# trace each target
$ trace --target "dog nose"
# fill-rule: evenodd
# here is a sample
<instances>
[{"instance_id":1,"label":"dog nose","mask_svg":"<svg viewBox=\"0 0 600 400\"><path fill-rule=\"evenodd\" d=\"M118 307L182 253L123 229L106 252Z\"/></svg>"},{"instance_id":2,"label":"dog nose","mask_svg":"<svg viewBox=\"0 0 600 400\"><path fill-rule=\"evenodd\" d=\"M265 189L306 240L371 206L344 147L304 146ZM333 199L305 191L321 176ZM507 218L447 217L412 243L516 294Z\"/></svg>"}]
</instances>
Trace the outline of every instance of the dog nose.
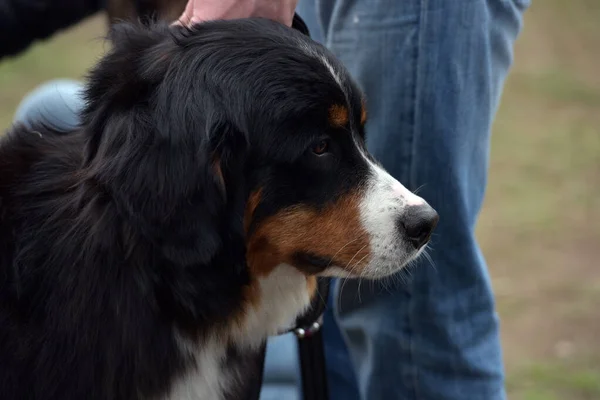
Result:
<instances>
[{"instance_id":1,"label":"dog nose","mask_svg":"<svg viewBox=\"0 0 600 400\"><path fill-rule=\"evenodd\" d=\"M401 224L408 239L417 250L427 243L439 220L439 215L432 207L425 203L417 206L410 206L401 221Z\"/></svg>"}]
</instances>

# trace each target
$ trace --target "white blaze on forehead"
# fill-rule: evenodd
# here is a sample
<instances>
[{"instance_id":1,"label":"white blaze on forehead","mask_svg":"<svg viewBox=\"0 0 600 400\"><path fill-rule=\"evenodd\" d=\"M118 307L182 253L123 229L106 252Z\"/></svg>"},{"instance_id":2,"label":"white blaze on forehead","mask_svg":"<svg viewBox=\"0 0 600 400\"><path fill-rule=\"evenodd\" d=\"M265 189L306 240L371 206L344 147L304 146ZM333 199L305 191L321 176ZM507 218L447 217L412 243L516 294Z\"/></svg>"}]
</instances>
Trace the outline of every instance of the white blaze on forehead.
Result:
<instances>
[{"instance_id":1,"label":"white blaze on forehead","mask_svg":"<svg viewBox=\"0 0 600 400\"><path fill-rule=\"evenodd\" d=\"M328 60L323 56L320 57L320 58L322 62L327 68L332 76L336 82L345 93L343 86L341 78L339 74L334 68Z\"/></svg>"},{"instance_id":2,"label":"white blaze on forehead","mask_svg":"<svg viewBox=\"0 0 600 400\"><path fill-rule=\"evenodd\" d=\"M344 94L347 95L346 91L345 91L342 79L340 74L329 61L325 55L320 53L316 50L312 48L307 44L303 42L298 42L299 46L301 50L311 57L315 58L317 60L326 67L329 72Z\"/></svg>"}]
</instances>

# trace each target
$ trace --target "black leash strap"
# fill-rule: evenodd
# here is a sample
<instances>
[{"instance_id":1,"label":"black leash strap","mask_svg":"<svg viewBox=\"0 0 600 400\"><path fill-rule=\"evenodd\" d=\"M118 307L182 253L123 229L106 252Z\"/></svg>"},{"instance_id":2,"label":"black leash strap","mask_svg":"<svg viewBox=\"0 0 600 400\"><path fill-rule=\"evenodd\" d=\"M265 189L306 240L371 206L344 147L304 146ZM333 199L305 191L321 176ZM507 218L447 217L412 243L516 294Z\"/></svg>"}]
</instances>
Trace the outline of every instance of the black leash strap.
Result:
<instances>
[{"instance_id":1,"label":"black leash strap","mask_svg":"<svg viewBox=\"0 0 600 400\"><path fill-rule=\"evenodd\" d=\"M306 400L328 400L329 397L323 344L322 331L318 330L310 338L298 339L301 373L303 398Z\"/></svg>"},{"instance_id":2,"label":"black leash strap","mask_svg":"<svg viewBox=\"0 0 600 400\"><path fill-rule=\"evenodd\" d=\"M246 393L242 394L242 400L259 400L262 388L264 369L266 354L266 342L261 345L260 349L255 359L256 363L254 371L248 371L251 373L257 373L253 378L249 380L249 385L247 388Z\"/></svg>"},{"instance_id":3,"label":"black leash strap","mask_svg":"<svg viewBox=\"0 0 600 400\"><path fill-rule=\"evenodd\" d=\"M317 292L308 312L301 316L296 322L296 328L293 330L297 338L301 372L303 398L306 400L328 400L329 396L328 391L326 368L326 362L324 352L324 346L322 329L323 316L327 303L327 299L329 292L330 279L323 278L318 280L318 285Z\"/></svg>"},{"instance_id":4,"label":"black leash strap","mask_svg":"<svg viewBox=\"0 0 600 400\"><path fill-rule=\"evenodd\" d=\"M317 290L308 311L295 320L295 327L279 334L285 334L293 332L297 339L301 373L302 389L302 396L304 400L328 400L329 398L323 336L322 332L323 318L329 293L330 279L326 278L317 278ZM260 349L258 369L259 375L252 383L244 400L259 400L263 381L266 352L266 344Z\"/></svg>"},{"instance_id":5,"label":"black leash strap","mask_svg":"<svg viewBox=\"0 0 600 400\"><path fill-rule=\"evenodd\" d=\"M311 338L298 339L301 373L303 398L306 400L328 400L329 397L323 344L322 331L318 330Z\"/></svg>"}]
</instances>

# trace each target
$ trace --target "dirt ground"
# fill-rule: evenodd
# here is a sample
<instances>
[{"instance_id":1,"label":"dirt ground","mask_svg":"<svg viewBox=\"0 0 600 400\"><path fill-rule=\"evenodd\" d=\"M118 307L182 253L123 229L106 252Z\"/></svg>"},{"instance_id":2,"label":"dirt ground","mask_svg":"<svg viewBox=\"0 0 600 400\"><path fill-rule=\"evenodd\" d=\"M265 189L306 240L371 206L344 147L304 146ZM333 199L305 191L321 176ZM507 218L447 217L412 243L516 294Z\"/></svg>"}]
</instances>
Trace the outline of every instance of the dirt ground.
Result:
<instances>
[{"instance_id":1,"label":"dirt ground","mask_svg":"<svg viewBox=\"0 0 600 400\"><path fill-rule=\"evenodd\" d=\"M526 15L524 30L515 48L515 64L508 81L494 130L488 193L478 228L479 237L491 270L501 319L509 391L512 399L600 399L600 252L600 22L600 1L581 1L545 0L535 2Z\"/></svg>"},{"instance_id":2,"label":"dirt ground","mask_svg":"<svg viewBox=\"0 0 600 400\"><path fill-rule=\"evenodd\" d=\"M478 227L478 235L492 274L501 321L510 399L518 400L575 400L600 399L600 0L536 0L525 16L525 25L515 50L515 63L507 83L494 128L488 191ZM37 45L21 57L0 63L0 127L8 127L17 103L26 92L45 80L58 77L79 77L103 51L104 19L94 18L48 42Z\"/></svg>"}]
</instances>

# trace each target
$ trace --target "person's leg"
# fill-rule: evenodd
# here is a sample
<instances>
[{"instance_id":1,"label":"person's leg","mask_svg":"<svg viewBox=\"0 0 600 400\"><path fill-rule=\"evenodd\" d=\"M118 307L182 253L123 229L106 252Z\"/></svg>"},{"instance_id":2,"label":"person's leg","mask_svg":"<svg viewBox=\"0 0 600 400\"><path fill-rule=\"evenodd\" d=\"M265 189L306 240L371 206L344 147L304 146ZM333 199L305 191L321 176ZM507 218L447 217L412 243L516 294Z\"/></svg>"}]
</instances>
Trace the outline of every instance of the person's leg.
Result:
<instances>
[{"instance_id":1,"label":"person's leg","mask_svg":"<svg viewBox=\"0 0 600 400\"><path fill-rule=\"evenodd\" d=\"M25 96L19 105L15 113L14 120L27 126L31 126L32 122L42 122L49 127L58 131L67 132L77 128L79 121L78 114L84 105L82 94L82 84L78 81L63 79L58 79L47 82L39 86Z\"/></svg>"},{"instance_id":2,"label":"person's leg","mask_svg":"<svg viewBox=\"0 0 600 400\"><path fill-rule=\"evenodd\" d=\"M263 385L260 396L260 400L299 400L301 397L298 351L295 334L290 333L288 334L268 339L263 380Z\"/></svg>"},{"instance_id":3,"label":"person's leg","mask_svg":"<svg viewBox=\"0 0 600 400\"><path fill-rule=\"evenodd\" d=\"M397 1L375 0L303 0L298 11L312 29L321 30L326 45L338 55L366 92L369 114L367 127L368 147L390 172L409 188L418 191L441 215L429 252L435 267L425 260L412 267L409 281L383 284L351 281L336 284L334 315L328 314L325 323L327 358L332 399L348 399L354 388L349 364L355 366L360 396L367 400L414 399L501 399L505 397L498 321L486 266L474 236L474 228L483 198L486 180L491 122L497 107L503 83L512 60L512 46L520 29L522 14L529 0L409 0ZM317 13L302 7L316 1ZM343 341L335 327L335 321L341 329ZM350 359L343 343L348 345Z\"/></svg>"}]
</instances>

